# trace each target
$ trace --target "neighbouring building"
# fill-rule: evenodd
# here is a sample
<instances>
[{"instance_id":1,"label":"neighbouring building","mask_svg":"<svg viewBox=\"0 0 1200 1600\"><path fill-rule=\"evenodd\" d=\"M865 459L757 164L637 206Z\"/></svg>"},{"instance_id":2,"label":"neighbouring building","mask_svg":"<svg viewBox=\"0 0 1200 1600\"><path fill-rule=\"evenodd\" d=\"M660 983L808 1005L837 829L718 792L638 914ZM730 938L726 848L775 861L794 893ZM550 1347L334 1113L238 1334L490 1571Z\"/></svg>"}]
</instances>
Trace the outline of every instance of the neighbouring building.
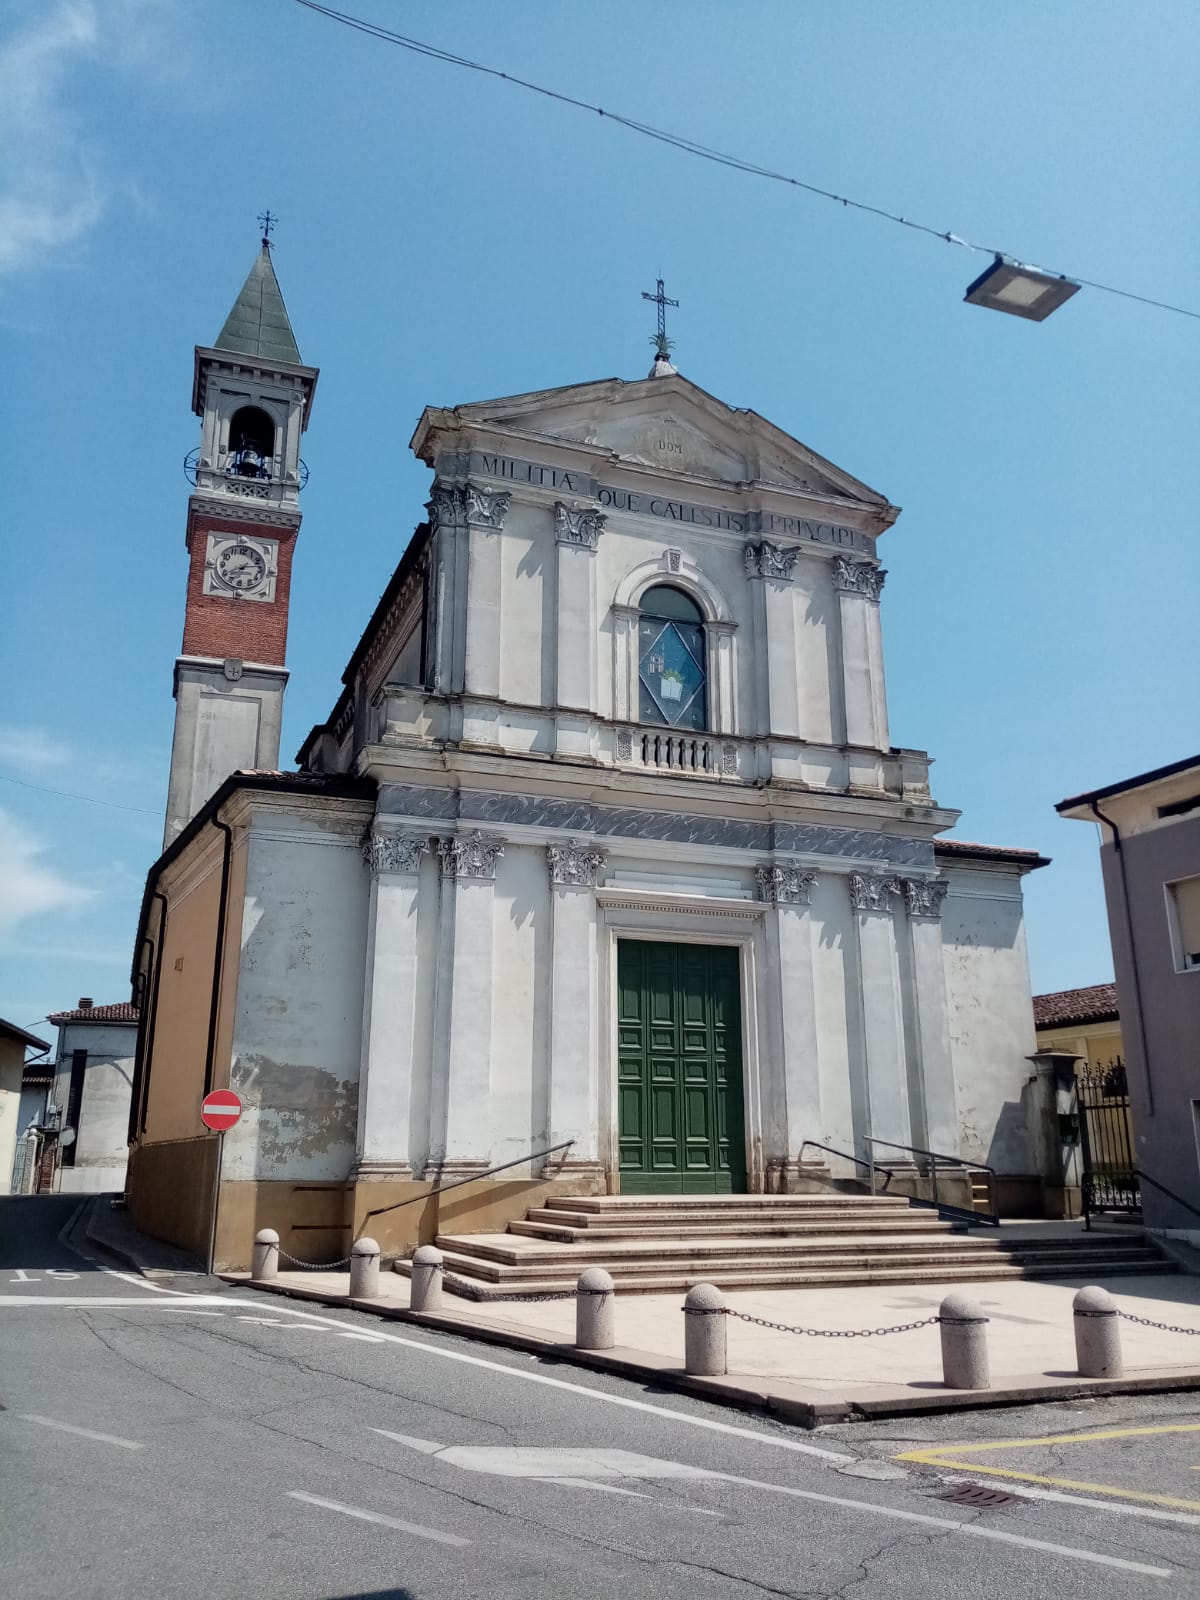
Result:
<instances>
[{"instance_id":1,"label":"neighbouring building","mask_svg":"<svg viewBox=\"0 0 1200 1600\"><path fill-rule=\"evenodd\" d=\"M1142 1173L1141 1204L1148 1225L1200 1236L1200 757L1194 757L1062 801L1056 808L1061 815L1098 825L1137 1164Z\"/></svg>"},{"instance_id":2,"label":"neighbouring building","mask_svg":"<svg viewBox=\"0 0 1200 1600\"><path fill-rule=\"evenodd\" d=\"M128 1127L138 1019L137 1007L127 1003L97 1005L86 996L73 1009L51 1014L47 1020L58 1029L51 1102L50 1138L57 1142L55 1190L64 1193L118 1192L124 1188L128 1150Z\"/></svg>"},{"instance_id":3,"label":"neighbouring building","mask_svg":"<svg viewBox=\"0 0 1200 1600\"><path fill-rule=\"evenodd\" d=\"M165 848L147 879L132 976L143 1010L132 1117L131 1206L140 1225L197 1249L206 1241L217 1148L197 1115L207 1089L233 1087L246 1109L223 1139L217 1260L244 1262L256 1227L277 1226L293 1254L334 1257L367 1215L421 1195L432 1178L470 1178L508 1161L522 1166L371 1222L389 1251L452 1221L459 1231L503 1224L543 1193L701 1193L776 1190L855 1170L871 1148L902 1170L917 1146L996 1166L1002 1206L1035 1209L1041 1181L1022 1105L1034 1039L1021 880L1045 861L1035 852L942 839L959 815L932 797L926 752L893 744L887 716L878 543L900 514L887 498L752 411L726 405L680 374L661 345L651 373L424 411L411 447L432 474L429 503L349 660L331 714L303 741L297 773L276 771L292 557L300 523L300 443L318 373L301 363L266 242L217 344L196 350L193 397L202 435L188 517L189 575Z\"/></svg>"},{"instance_id":4,"label":"neighbouring building","mask_svg":"<svg viewBox=\"0 0 1200 1600\"><path fill-rule=\"evenodd\" d=\"M1090 1070L1105 1070L1123 1059L1123 1046L1116 986L1111 982L1077 989L1033 996L1033 1007L1038 1049L1073 1053Z\"/></svg>"},{"instance_id":5,"label":"neighbouring building","mask_svg":"<svg viewBox=\"0 0 1200 1600\"><path fill-rule=\"evenodd\" d=\"M49 1045L26 1030L0 1018L0 1182L6 1183L6 1192L11 1192L18 1138L24 1131L21 1116L26 1051L31 1048L40 1052L48 1051Z\"/></svg>"}]
</instances>

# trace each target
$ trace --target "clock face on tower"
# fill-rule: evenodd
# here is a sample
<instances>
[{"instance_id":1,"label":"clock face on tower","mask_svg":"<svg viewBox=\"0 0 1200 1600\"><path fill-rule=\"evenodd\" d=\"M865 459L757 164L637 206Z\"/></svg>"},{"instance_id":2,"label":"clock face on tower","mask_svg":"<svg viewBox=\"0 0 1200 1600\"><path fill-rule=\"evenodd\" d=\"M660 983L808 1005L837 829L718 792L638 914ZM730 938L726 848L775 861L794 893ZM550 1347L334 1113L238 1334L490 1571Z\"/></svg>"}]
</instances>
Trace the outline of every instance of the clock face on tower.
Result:
<instances>
[{"instance_id":1,"label":"clock face on tower","mask_svg":"<svg viewBox=\"0 0 1200 1600\"><path fill-rule=\"evenodd\" d=\"M275 540L241 535L224 535L209 533L203 593L231 598L273 601L275 592L277 544Z\"/></svg>"}]
</instances>

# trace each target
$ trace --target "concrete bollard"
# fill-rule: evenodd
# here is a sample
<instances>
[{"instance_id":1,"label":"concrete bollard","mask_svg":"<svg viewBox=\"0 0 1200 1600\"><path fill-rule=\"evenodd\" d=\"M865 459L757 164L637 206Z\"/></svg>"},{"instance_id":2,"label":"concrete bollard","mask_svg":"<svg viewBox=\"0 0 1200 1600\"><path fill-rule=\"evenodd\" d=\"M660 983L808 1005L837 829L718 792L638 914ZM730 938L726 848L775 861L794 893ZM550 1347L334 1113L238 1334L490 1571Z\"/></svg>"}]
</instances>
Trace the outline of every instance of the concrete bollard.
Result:
<instances>
[{"instance_id":1,"label":"concrete bollard","mask_svg":"<svg viewBox=\"0 0 1200 1600\"><path fill-rule=\"evenodd\" d=\"M275 1230L267 1228L261 1230L256 1234L252 1250L251 1277L253 1281L262 1282L274 1280L277 1276L279 1265L279 1235Z\"/></svg>"},{"instance_id":2,"label":"concrete bollard","mask_svg":"<svg viewBox=\"0 0 1200 1600\"><path fill-rule=\"evenodd\" d=\"M354 1241L351 1254L349 1294L351 1298L378 1298L380 1293L379 1282L379 1267L380 1247L376 1241L367 1236Z\"/></svg>"},{"instance_id":3,"label":"concrete bollard","mask_svg":"<svg viewBox=\"0 0 1200 1600\"><path fill-rule=\"evenodd\" d=\"M725 1295L713 1284L701 1283L690 1288L684 1302L685 1326L685 1371L690 1375L718 1376L727 1373L727 1325L724 1313Z\"/></svg>"},{"instance_id":4,"label":"concrete bollard","mask_svg":"<svg viewBox=\"0 0 1200 1600\"><path fill-rule=\"evenodd\" d=\"M424 1245L417 1248L412 1259L410 1309L417 1312L438 1313L442 1307L443 1283L443 1253L432 1245Z\"/></svg>"},{"instance_id":5,"label":"concrete bollard","mask_svg":"<svg viewBox=\"0 0 1200 1600\"><path fill-rule=\"evenodd\" d=\"M580 1349L599 1350L612 1348L615 1343L615 1307L613 1278L601 1268L588 1268L578 1277L576 1295L576 1347Z\"/></svg>"},{"instance_id":6,"label":"concrete bollard","mask_svg":"<svg viewBox=\"0 0 1200 1600\"><path fill-rule=\"evenodd\" d=\"M979 1305L965 1294L953 1293L943 1299L939 1312L944 1385L950 1388L969 1390L982 1390L990 1387L989 1363L985 1328L989 1320Z\"/></svg>"},{"instance_id":7,"label":"concrete bollard","mask_svg":"<svg viewBox=\"0 0 1200 1600\"><path fill-rule=\"evenodd\" d=\"M1073 1299L1074 1328L1078 1371L1081 1376L1099 1378L1121 1377L1123 1373L1123 1364L1118 1309L1111 1295L1100 1287L1088 1286L1079 1290Z\"/></svg>"}]
</instances>

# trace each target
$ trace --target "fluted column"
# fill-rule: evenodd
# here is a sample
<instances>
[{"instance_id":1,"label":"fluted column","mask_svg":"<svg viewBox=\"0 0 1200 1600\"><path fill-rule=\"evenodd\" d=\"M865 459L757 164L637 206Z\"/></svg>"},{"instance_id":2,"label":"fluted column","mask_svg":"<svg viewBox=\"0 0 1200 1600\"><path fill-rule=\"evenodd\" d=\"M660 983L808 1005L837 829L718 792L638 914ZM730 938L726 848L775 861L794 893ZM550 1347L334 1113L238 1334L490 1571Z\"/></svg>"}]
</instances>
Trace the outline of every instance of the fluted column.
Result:
<instances>
[{"instance_id":1,"label":"fluted column","mask_svg":"<svg viewBox=\"0 0 1200 1600\"><path fill-rule=\"evenodd\" d=\"M466 1174L489 1166L491 1146L490 1106L494 941L494 892L497 863L503 853L503 841L476 833L442 839L438 846L443 881L441 934L439 950L439 983L448 980L448 992L442 1006L443 1053L439 1071L435 1070L435 1095L431 1118L431 1160L447 1176Z\"/></svg>"},{"instance_id":2,"label":"fluted column","mask_svg":"<svg viewBox=\"0 0 1200 1600\"><path fill-rule=\"evenodd\" d=\"M417 937L420 863L429 848L428 835L386 831L376 826L362 847L371 876L358 1108L357 1173L361 1176L411 1177L411 1105L417 999Z\"/></svg>"},{"instance_id":3,"label":"fluted column","mask_svg":"<svg viewBox=\"0 0 1200 1600\"><path fill-rule=\"evenodd\" d=\"M592 1169L600 1175L599 1130L597 947L597 911L594 888L607 860L606 852L572 839L566 843L546 846L552 913L550 1049L550 1145L574 1138L576 1145L553 1163L556 1168L560 1159L566 1172Z\"/></svg>"},{"instance_id":4,"label":"fluted column","mask_svg":"<svg viewBox=\"0 0 1200 1600\"><path fill-rule=\"evenodd\" d=\"M894 900L901 892L900 880L887 874L851 874L849 885L857 932L869 1127L870 1134L908 1147L912 1142L904 1040L904 1025L893 911ZM876 1149L877 1158L886 1162L889 1152ZM898 1161L906 1158L898 1152L891 1152Z\"/></svg>"},{"instance_id":5,"label":"fluted column","mask_svg":"<svg viewBox=\"0 0 1200 1600\"><path fill-rule=\"evenodd\" d=\"M773 863L755 869L758 898L773 907L764 917L769 970L777 974L777 986L772 987L770 1010L773 1021L770 1055L777 1064L769 1098L773 1106L781 1100L777 1149L763 1149L764 1165L782 1161L789 1171L806 1138L822 1139L819 1061L811 913L810 902L818 874L793 864Z\"/></svg>"},{"instance_id":6,"label":"fluted column","mask_svg":"<svg viewBox=\"0 0 1200 1600\"><path fill-rule=\"evenodd\" d=\"M903 883L911 944L917 1045L924 1104L924 1137L927 1147L939 1153L958 1155L959 1137L955 1086L950 1041L941 916L948 885L935 879L905 879Z\"/></svg>"}]
</instances>

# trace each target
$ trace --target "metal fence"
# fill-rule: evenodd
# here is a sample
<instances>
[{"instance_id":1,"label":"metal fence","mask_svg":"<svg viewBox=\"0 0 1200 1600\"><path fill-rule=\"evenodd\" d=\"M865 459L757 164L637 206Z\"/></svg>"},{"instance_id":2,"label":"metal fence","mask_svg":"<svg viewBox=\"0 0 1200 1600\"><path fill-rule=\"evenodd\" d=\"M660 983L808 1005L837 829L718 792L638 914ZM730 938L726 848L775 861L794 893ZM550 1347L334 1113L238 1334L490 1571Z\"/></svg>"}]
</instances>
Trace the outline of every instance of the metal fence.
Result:
<instances>
[{"instance_id":1,"label":"metal fence","mask_svg":"<svg viewBox=\"0 0 1200 1600\"><path fill-rule=\"evenodd\" d=\"M1102 1210L1137 1214L1141 1207L1140 1187L1136 1164L1126 1075L1123 1061L1119 1058L1105 1065L1090 1065L1076 1074L1076 1083L1082 1165L1082 1204L1085 1217Z\"/></svg>"}]
</instances>

